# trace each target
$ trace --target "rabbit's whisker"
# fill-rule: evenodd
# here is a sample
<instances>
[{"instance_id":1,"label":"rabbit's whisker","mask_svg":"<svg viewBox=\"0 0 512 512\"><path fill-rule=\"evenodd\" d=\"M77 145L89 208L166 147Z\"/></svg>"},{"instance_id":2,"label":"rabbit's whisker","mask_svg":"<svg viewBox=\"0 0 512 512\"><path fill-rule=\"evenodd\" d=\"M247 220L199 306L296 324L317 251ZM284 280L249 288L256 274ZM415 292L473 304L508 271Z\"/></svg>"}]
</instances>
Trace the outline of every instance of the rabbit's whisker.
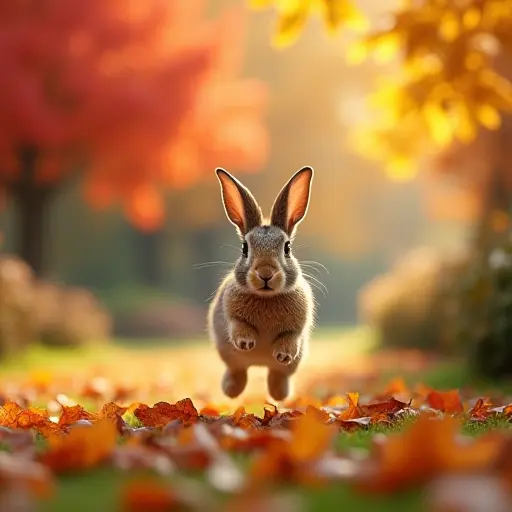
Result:
<instances>
[{"instance_id":1,"label":"rabbit's whisker","mask_svg":"<svg viewBox=\"0 0 512 512\"><path fill-rule=\"evenodd\" d=\"M240 248L229 244L224 244L220 247L224 248L225 247L231 248L241 253L243 252Z\"/></svg>"},{"instance_id":2,"label":"rabbit's whisker","mask_svg":"<svg viewBox=\"0 0 512 512\"><path fill-rule=\"evenodd\" d=\"M198 264L192 266L196 269L206 268L216 266L226 266L233 265L233 262L217 261L209 261L211 262L206 262Z\"/></svg>"},{"instance_id":3,"label":"rabbit's whisker","mask_svg":"<svg viewBox=\"0 0 512 512\"><path fill-rule=\"evenodd\" d=\"M302 263L300 263L301 268L304 269L304 268L316 271L319 274L321 274L320 270L317 268L315 266Z\"/></svg>"},{"instance_id":4,"label":"rabbit's whisker","mask_svg":"<svg viewBox=\"0 0 512 512\"><path fill-rule=\"evenodd\" d=\"M330 273L326 266L319 262L312 260L305 260L300 263L304 263L312 265L317 265L323 269L324 270L329 274Z\"/></svg>"},{"instance_id":5,"label":"rabbit's whisker","mask_svg":"<svg viewBox=\"0 0 512 512\"><path fill-rule=\"evenodd\" d=\"M320 280L313 276L309 274L303 272L303 276L309 281L311 285L315 287L326 297L328 293L328 290L324 283L323 284Z\"/></svg>"}]
</instances>

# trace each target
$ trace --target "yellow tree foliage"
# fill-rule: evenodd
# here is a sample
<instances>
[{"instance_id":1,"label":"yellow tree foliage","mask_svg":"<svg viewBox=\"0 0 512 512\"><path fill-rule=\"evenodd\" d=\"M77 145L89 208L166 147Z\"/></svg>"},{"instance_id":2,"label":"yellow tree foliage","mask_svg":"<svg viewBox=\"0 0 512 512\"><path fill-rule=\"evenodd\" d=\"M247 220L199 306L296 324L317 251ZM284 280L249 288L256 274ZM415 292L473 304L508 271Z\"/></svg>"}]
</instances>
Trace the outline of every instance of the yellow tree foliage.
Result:
<instances>
[{"instance_id":1,"label":"yellow tree foliage","mask_svg":"<svg viewBox=\"0 0 512 512\"><path fill-rule=\"evenodd\" d=\"M406 180L415 177L418 158L430 152L446 148L455 142L466 144L474 141L480 129L496 130L500 128L503 116L512 113L512 84L500 71L496 65L496 58L512 50L512 0L403 0L398 8L389 14L390 21L384 29L370 28L347 49L348 62L358 63L372 57L380 61L400 59L400 71L377 87L377 91L370 99L370 107L376 109L368 126L357 126L354 132L355 147L366 156L384 162L390 177L396 180ZM279 16L274 42L276 46L286 46L296 40L310 15L320 13L331 32L339 28L364 26L364 18L356 5L349 0L249 0L253 8L274 6Z\"/></svg>"}]
</instances>

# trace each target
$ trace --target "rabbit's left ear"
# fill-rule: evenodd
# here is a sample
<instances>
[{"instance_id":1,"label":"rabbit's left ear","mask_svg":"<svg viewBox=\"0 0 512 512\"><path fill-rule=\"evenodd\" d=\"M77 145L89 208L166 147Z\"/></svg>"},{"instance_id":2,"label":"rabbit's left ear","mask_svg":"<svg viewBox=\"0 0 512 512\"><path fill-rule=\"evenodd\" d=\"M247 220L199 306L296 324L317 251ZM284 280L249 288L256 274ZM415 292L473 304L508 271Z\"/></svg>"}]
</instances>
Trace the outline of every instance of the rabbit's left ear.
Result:
<instances>
[{"instance_id":1,"label":"rabbit's left ear","mask_svg":"<svg viewBox=\"0 0 512 512\"><path fill-rule=\"evenodd\" d=\"M286 232L290 238L292 237L298 224L302 221L307 212L310 196L311 185L314 173L313 168L308 166L302 168L294 174L278 195L272 207L271 214L271 223Z\"/></svg>"},{"instance_id":2,"label":"rabbit's left ear","mask_svg":"<svg viewBox=\"0 0 512 512\"><path fill-rule=\"evenodd\" d=\"M248 189L237 179L225 170L221 168L217 168L216 173L220 183L223 203L228 218L237 228L238 233L242 238L253 228L261 225L262 221L262 215L261 210L254 197Z\"/></svg>"}]
</instances>

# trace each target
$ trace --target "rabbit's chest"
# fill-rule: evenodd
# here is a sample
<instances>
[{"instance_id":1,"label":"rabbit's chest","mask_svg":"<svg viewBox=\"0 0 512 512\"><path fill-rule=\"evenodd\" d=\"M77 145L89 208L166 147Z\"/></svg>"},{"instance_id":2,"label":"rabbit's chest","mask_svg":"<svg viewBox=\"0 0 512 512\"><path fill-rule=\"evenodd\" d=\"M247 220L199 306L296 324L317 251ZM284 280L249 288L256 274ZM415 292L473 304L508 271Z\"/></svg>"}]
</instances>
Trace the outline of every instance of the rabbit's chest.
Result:
<instances>
[{"instance_id":1,"label":"rabbit's chest","mask_svg":"<svg viewBox=\"0 0 512 512\"><path fill-rule=\"evenodd\" d=\"M250 295L243 297L238 297L231 303L229 308L234 316L239 318L254 327L258 334L259 342L266 345L272 344L278 335L284 332L294 331L298 332L302 331L307 322L309 314L307 304L300 295L295 293L284 296L280 295L275 297L261 298Z\"/></svg>"}]
</instances>

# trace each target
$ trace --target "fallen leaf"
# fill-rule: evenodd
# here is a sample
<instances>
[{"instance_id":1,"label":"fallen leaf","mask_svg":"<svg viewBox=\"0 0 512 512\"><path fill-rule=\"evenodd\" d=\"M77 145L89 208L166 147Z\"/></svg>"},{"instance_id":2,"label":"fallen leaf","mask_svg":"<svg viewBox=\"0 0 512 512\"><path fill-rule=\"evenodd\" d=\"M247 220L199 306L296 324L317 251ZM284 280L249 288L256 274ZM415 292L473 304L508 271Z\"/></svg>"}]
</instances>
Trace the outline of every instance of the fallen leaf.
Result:
<instances>
[{"instance_id":1,"label":"fallen leaf","mask_svg":"<svg viewBox=\"0 0 512 512\"><path fill-rule=\"evenodd\" d=\"M377 417L383 415L393 415L406 408L408 404L395 399L396 398L391 397L387 401L366 405L360 405L359 410L362 416Z\"/></svg>"},{"instance_id":2,"label":"fallen leaf","mask_svg":"<svg viewBox=\"0 0 512 512\"><path fill-rule=\"evenodd\" d=\"M458 390L451 390L442 392L438 391L432 391L428 393L426 400L429 406L440 411L448 413L463 413L463 407Z\"/></svg>"},{"instance_id":3,"label":"fallen leaf","mask_svg":"<svg viewBox=\"0 0 512 512\"><path fill-rule=\"evenodd\" d=\"M49 419L47 412L34 409L22 409L16 402L9 402L0 408L0 425L6 427L18 429L35 429L45 436L52 435L56 435L59 431L59 427Z\"/></svg>"},{"instance_id":4,"label":"fallen leaf","mask_svg":"<svg viewBox=\"0 0 512 512\"><path fill-rule=\"evenodd\" d=\"M474 475L446 475L435 479L426 489L424 495L428 510L434 512L509 512L512 508L512 500L509 493L500 480L491 475L482 474Z\"/></svg>"},{"instance_id":5,"label":"fallen leaf","mask_svg":"<svg viewBox=\"0 0 512 512\"><path fill-rule=\"evenodd\" d=\"M338 419L343 420L341 421L353 419L363 416L361 415L358 405L359 399L359 393L347 393L347 397L348 405L347 409L343 411L338 415Z\"/></svg>"},{"instance_id":6,"label":"fallen leaf","mask_svg":"<svg viewBox=\"0 0 512 512\"><path fill-rule=\"evenodd\" d=\"M127 407L121 407L113 402L109 402L104 405L98 414L98 419L107 419L115 424L119 433L121 434L125 431L126 423L123 419L123 414L127 411Z\"/></svg>"},{"instance_id":7,"label":"fallen leaf","mask_svg":"<svg viewBox=\"0 0 512 512\"><path fill-rule=\"evenodd\" d=\"M62 412L58 422L59 427L64 428L68 427L73 424L81 420L87 420L91 421L95 419L95 415L86 411L83 407L79 405L71 406L71 407L62 405Z\"/></svg>"},{"instance_id":8,"label":"fallen leaf","mask_svg":"<svg viewBox=\"0 0 512 512\"><path fill-rule=\"evenodd\" d=\"M162 483L151 480L133 482L127 485L122 493L121 508L121 512L167 512L173 510L179 510L181 504L178 498L169 486L164 486Z\"/></svg>"},{"instance_id":9,"label":"fallen leaf","mask_svg":"<svg viewBox=\"0 0 512 512\"><path fill-rule=\"evenodd\" d=\"M152 408L141 403L138 408L134 410L134 414L145 426L152 427L163 427L171 421L177 419L181 421L185 424L191 424L198 420L198 413L189 397L174 404L170 404L166 402L158 402Z\"/></svg>"},{"instance_id":10,"label":"fallen leaf","mask_svg":"<svg viewBox=\"0 0 512 512\"><path fill-rule=\"evenodd\" d=\"M0 488L17 486L37 496L46 498L54 494L55 486L51 473L48 468L38 462L24 459L9 453L0 451Z\"/></svg>"},{"instance_id":11,"label":"fallen leaf","mask_svg":"<svg viewBox=\"0 0 512 512\"><path fill-rule=\"evenodd\" d=\"M455 419L447 417L443 419L432 419L422 414L415 423L401 434L390 435L380 443L374 445L372 455L362 466L361 472L356 479L357 487L367 492L391 492L424 483L437 476L446 472L484 470L497 456L503 445L501 437L493 435L482 436L462 443L457 436L459 424Z\"/></svg>"},{"instance_id":12,"label":"fallen leaf","mask_svg":"<svg viewBox=\"0 0 512 512\"><path fill-rule=\"evenodd\" d=\"M73 427L68 435L62 436L52 436L48 438L49 447L46 452L41 455L39 460L56 472L87 469L97 465L110 457L116 445L118 434L116 426L108 419L98 421L90 426L78 425Z\"/></svg>"},{"instance_id":13,"label":"fallen leaf","mask_svg":"<svg viewBox=\"0 0 512 512\"><path fill-rule=\"evenodd\" d=\"M290 443L289 453L291 458L297 461L306 461L316 458L325 452L329 447L337 431L336 427L331 425L326 426L323 416L318 414L320 410L313 407L308 407L306 414L294 421L291 428L292 436Z\"/></svg>"},{"instance_id":14,"label":"fallen leaf","mask_svg":"<svg viewBox=\"0 0 512 512\"><path fill-rule=\"evenodd\" d=\"M248 429L254 429L262 427L262 420L253 414L246 413L245 408L241 405L234 413L232 419L232 424L241 428Z\"/></svg>"},{"instance_id":15,"label":"fallen leaf","mask_svg":"<svg viewBox=\"0 0 512 512\"><path fill-rule=\"evenodd\" d=\"M169 457L161 451L144 445L126 445L117 446L112 454L112 464L117 468L126 471L133 470L150 469L156 472L164 475L168 475L174 472L175 466Z\"/></svg>"},{"instance_id":16,"label":"fallen leaf","mask_svg":"<svg viewBox=\"0 0 512 512\"><path fill-rule=\"evenodd\" d=\"M479 398L473 408L469 411L468 416L472 419L478 421L486 421L491 414L491 409L492 405L487 398Z\"/></svg>"}]
</instances>

